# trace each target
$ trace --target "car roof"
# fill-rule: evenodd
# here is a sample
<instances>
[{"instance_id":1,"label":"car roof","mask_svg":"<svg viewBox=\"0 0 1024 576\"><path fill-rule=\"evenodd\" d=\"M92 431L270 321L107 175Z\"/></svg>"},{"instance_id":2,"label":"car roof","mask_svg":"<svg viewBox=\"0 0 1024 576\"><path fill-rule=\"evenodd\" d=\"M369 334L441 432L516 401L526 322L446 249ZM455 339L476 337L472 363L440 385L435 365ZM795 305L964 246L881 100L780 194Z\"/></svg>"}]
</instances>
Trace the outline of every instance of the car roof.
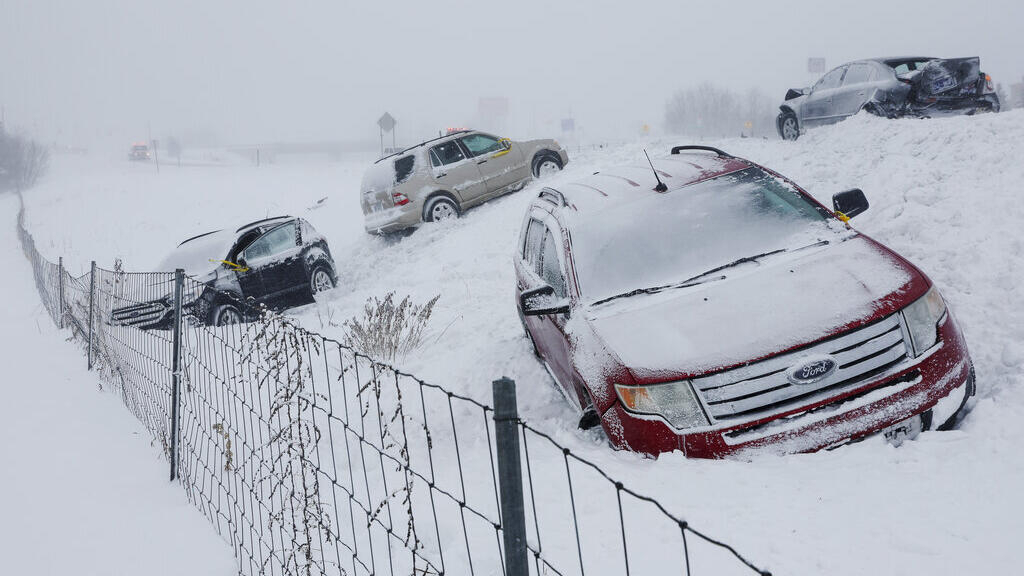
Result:
<instances>
[{"instance_id":1,"label":"car roof","mask_svg":"<svg viewBox=\"0 0 1024 576\"><path fill-rule=\"evenodd\" d=\"M259 227L269 227L296 219L296 217L285 215L263 219L251 222L240 227L235 231L231 238L235 239L243 233ZM217 229L191 237L179 243L178 248L190 242L203 238L225 233L224 229Z\"/></svg>"},{"instance_id":2,"label":"car roof","mask_svg":"<svg viewBox=\"0 0 1024 576\"><path fill-rule=\"evenodd\" d=\"M436 138L426 140L397 152L384 156L377 160L375 164L382 162L384 160L405 154L410 151L428 144L437 143L448 138L452 138L472 132L476 132L476 130L466 129L453 131Z\"/></svg>"},{"instance_id":3,"label":"car roof","mask_svg":"<svg viewBox=\"0 0 1024 576\"><path fill-rule=\"evenodd\" d=\"M914 61L926 61L935 59L934 57L924 56L905 56L901 57L895 57L873 58L865 59L867 60L882 63L887 65L891 65L895 63Z\"/></svg>"},{"instance_id":4,"label":"car roof","mask_svg":"<svg viewBox=\"0 0 1024 576\"><path fill-rule=\"evenodd\" d=\"M669 194L678 189L709 179L754 166L752 162L711 149L711 153L681 150L668 156L651 158L651 162L658 174L658 178L668 187L664 193L654 190L658 183L650 164L642 163L617 167L597 172L580 180L558 185L557 189L549 187L543 189L535 202L546 202L565 207L576 212L599 211L627 202L664 194Z\"/></svg>"},{"instance_id":5,"label":"car roof","mask_svg":"<svg viewBox=\"0 0 1024 576\"><path fill-rule=\"evenodd\" d=\"M283 223L293 219L293 216L283 215L285 216L280 216L268 218L251 222L240 227L236 231L236 233L242 233L260 226L266 226Z\"/></svg>"}]
</instances>

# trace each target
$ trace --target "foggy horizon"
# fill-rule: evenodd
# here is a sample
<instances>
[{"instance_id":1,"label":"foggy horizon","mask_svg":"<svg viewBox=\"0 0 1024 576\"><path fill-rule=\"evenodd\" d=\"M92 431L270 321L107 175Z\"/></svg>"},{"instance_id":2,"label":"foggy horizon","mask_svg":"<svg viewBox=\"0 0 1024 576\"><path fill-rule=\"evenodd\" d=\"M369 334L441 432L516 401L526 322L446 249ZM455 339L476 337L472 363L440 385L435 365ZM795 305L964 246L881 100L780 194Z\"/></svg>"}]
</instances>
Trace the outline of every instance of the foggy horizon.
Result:
<instances>
[{"instance_id":1,"label":"foggy horizon","mask_svg":"<svg viewBox=\"0 0 1024 576\"><path fill-rule=\"evenodd\" d=\"M7 125L49 144L85 147L167 137L240 145L274 141L377 141L376 119L386 111L398 119L397 143L410 144L451 125L500 130L514 137L559 137L562 119L573 118L580 138L631 138L646 124L657 134L664 121L666 102L675 91L709 83L741 92L754 88L781 102L786 88L809 86L820 74L807 73L808 57L825 57L828 69L854 59L895 55L980 56L983 70L1004 87L1024 81L1024 38L1019 31L1024 5L997 1L982 14L971 4L938 2L927 12L876 1L860 2L856 9L799 2L712 4L590 2L582 5L528 1L505 5L500 18L492 4L464 6L451 0L432 3L287 6L269 2L202 3L193 0L157 5L119 0L73 3L6 0L0 9L0 99ZM498 127L479 116L480 98L508 98L508 116Z\"/></svg>"}]
</instances>

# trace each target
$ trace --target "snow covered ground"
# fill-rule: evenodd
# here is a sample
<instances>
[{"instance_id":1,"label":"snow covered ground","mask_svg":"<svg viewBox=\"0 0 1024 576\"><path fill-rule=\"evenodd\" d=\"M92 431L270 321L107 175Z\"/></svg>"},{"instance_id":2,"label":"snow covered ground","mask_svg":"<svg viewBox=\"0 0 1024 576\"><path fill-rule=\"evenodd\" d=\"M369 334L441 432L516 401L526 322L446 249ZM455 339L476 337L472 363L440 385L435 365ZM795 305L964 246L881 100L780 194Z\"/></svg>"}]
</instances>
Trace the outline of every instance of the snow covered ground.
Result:
<instances>
[{"instance_id":1,"label":"snow covered ground","mask_svg":"<svg viewBox=\"0 0 1024 576\"><path fill-rule=\"evenodd\" d=\"M9 277L4 283L4 305L0 311L0 348L4 370L0 408L0 494L4 495L0 523L0 573L49 575L70 574L104 576L146 574L175 576L183 574L229 576L237 571L230 547L223 545L212 526L192 506L178 486L167 481L168 468L159 448L151 445L149 434L124 407L117 396L98 393L95 374L87 372L85 359L76 346L66 343L39 302L28 261L23 257L15 230L17 198L10 194L0 197L0 256Z\"/></svg>"},{"instance_id":2,"label":"snow covered ground","mask_svg":"<svg viewBox=\"0 0 1024 576\"><path fill-rule=\"evenodd\" d=\"M1016 488L1024 483L1024 376L1024 304L1020 287L1024 282L1024 203L1024 112L942 119L889 121L864 116L811 132L794 143L774 140L734 139L705 142L768 166L795 180L828 205L832 193L853 187L863 188L873 206L853 224L916 263L937 283L964 330L978 374L979 397L959 431L927 434L897 449L876 438L828 453L724 462L688 461L672 453L655 461L609 450L598 434L576 431L574 414L535 359L522 333L513 302L512 250L525 209L537 186L474 209L457 222L426 227L403 239L381 239L364 234L358 200L358 184L371 156L334 163L311 159L255 167L244 159L161 167L98 157L57 157L51 175L27 196L28 224L41 250L54 259L61 254L73 274L87 270L90 258L108 267L119 257L127 270L150 270L178 242L195 234L270 215L289 213L307 218L328 238L340 270L341 286L312 305L290 312L306 326L330 336L341 336L343 321L359 313L368 297L393 291L422 302L440 293L427 345L401 364L417 376L489 403L490 381L504 374L517 380L521 415L639 491L655 497L697 527L732 544L755 562L779 574L924 574L1005 573L1019 561L1015 545L1024 530L1024 497ZM571 150L568 169L546 182L553 185L618 163L642 161L642 148L659 155L683 140L637 142L599 150Z\"/></svg>"}]
</instances>

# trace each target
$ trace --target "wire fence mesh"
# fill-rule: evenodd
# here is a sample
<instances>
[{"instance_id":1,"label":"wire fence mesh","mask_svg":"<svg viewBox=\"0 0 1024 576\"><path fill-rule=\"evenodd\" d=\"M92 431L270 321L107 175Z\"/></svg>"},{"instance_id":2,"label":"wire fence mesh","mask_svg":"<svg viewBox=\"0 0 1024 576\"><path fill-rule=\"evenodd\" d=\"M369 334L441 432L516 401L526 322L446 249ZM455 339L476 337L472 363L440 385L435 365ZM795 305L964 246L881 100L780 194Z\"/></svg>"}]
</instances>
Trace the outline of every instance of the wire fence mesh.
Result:
<instances>
[{"instance_id":1,"label":"wire fence mesh","mask_svg":"<svg viewBox=\"0 0 1024 576\"><path fill-rule=\"evenodd\" d=\"M242 302L184 275L176 288L176 273L133 273L96 267L78 278L40 254L19 213L19 235L45 308L55 323L70 330L107 387L116 392L164 450L187 496L234 549L241 574L441 575L450 574L526 576L508 570L500 484L511 482L523 492L529 574L766 574L729 545L699 532L653 499L633 491L544 432L516 418L523 474L518 478L499 478L499 468L493 407L373 360L334 340L304 329L283 316L249 302ZM232 306L241 313L237 323L218 326L209 324L216 306Z\"/></svg>"}]
</instances>

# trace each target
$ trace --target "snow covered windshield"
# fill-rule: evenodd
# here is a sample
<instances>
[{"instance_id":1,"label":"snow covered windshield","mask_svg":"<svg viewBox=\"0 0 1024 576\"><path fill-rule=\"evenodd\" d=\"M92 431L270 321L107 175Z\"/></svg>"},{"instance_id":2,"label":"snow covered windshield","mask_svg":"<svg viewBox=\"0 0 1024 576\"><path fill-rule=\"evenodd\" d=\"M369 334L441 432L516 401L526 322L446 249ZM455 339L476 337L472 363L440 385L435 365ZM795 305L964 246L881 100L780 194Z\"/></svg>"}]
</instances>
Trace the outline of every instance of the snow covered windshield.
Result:
<instances>
[{"instance_id":1,"label":"snow covered windshield","mask_svg":"<svg viewBox=\"0 0 1024 576\"><path fill-rule=\"evenodd\" d=\"M592 214L580 215L572 227L573 257L583 299L592 303L636 290L678 283L740 259L776 251L802 247L836 237L840 229L830 227L828 214L787 183L754 166L668 192L615 203Z\"/></svg>"},{"instance_id":2,"label":"snow covered windshield","mask_svg":"<svg viewBox=\"0 0 1024 576\"><path fill-rule=\"evenodd\" d=\"M209 233L186 241L181 244L162 261L158 269L162 271L172 271L178 268L184 269L187 274L195 276L204 274L219 266L219 261L225 258L235 242L236 236L228 231L221 230Z\"/></svg>"}]
</instances>

